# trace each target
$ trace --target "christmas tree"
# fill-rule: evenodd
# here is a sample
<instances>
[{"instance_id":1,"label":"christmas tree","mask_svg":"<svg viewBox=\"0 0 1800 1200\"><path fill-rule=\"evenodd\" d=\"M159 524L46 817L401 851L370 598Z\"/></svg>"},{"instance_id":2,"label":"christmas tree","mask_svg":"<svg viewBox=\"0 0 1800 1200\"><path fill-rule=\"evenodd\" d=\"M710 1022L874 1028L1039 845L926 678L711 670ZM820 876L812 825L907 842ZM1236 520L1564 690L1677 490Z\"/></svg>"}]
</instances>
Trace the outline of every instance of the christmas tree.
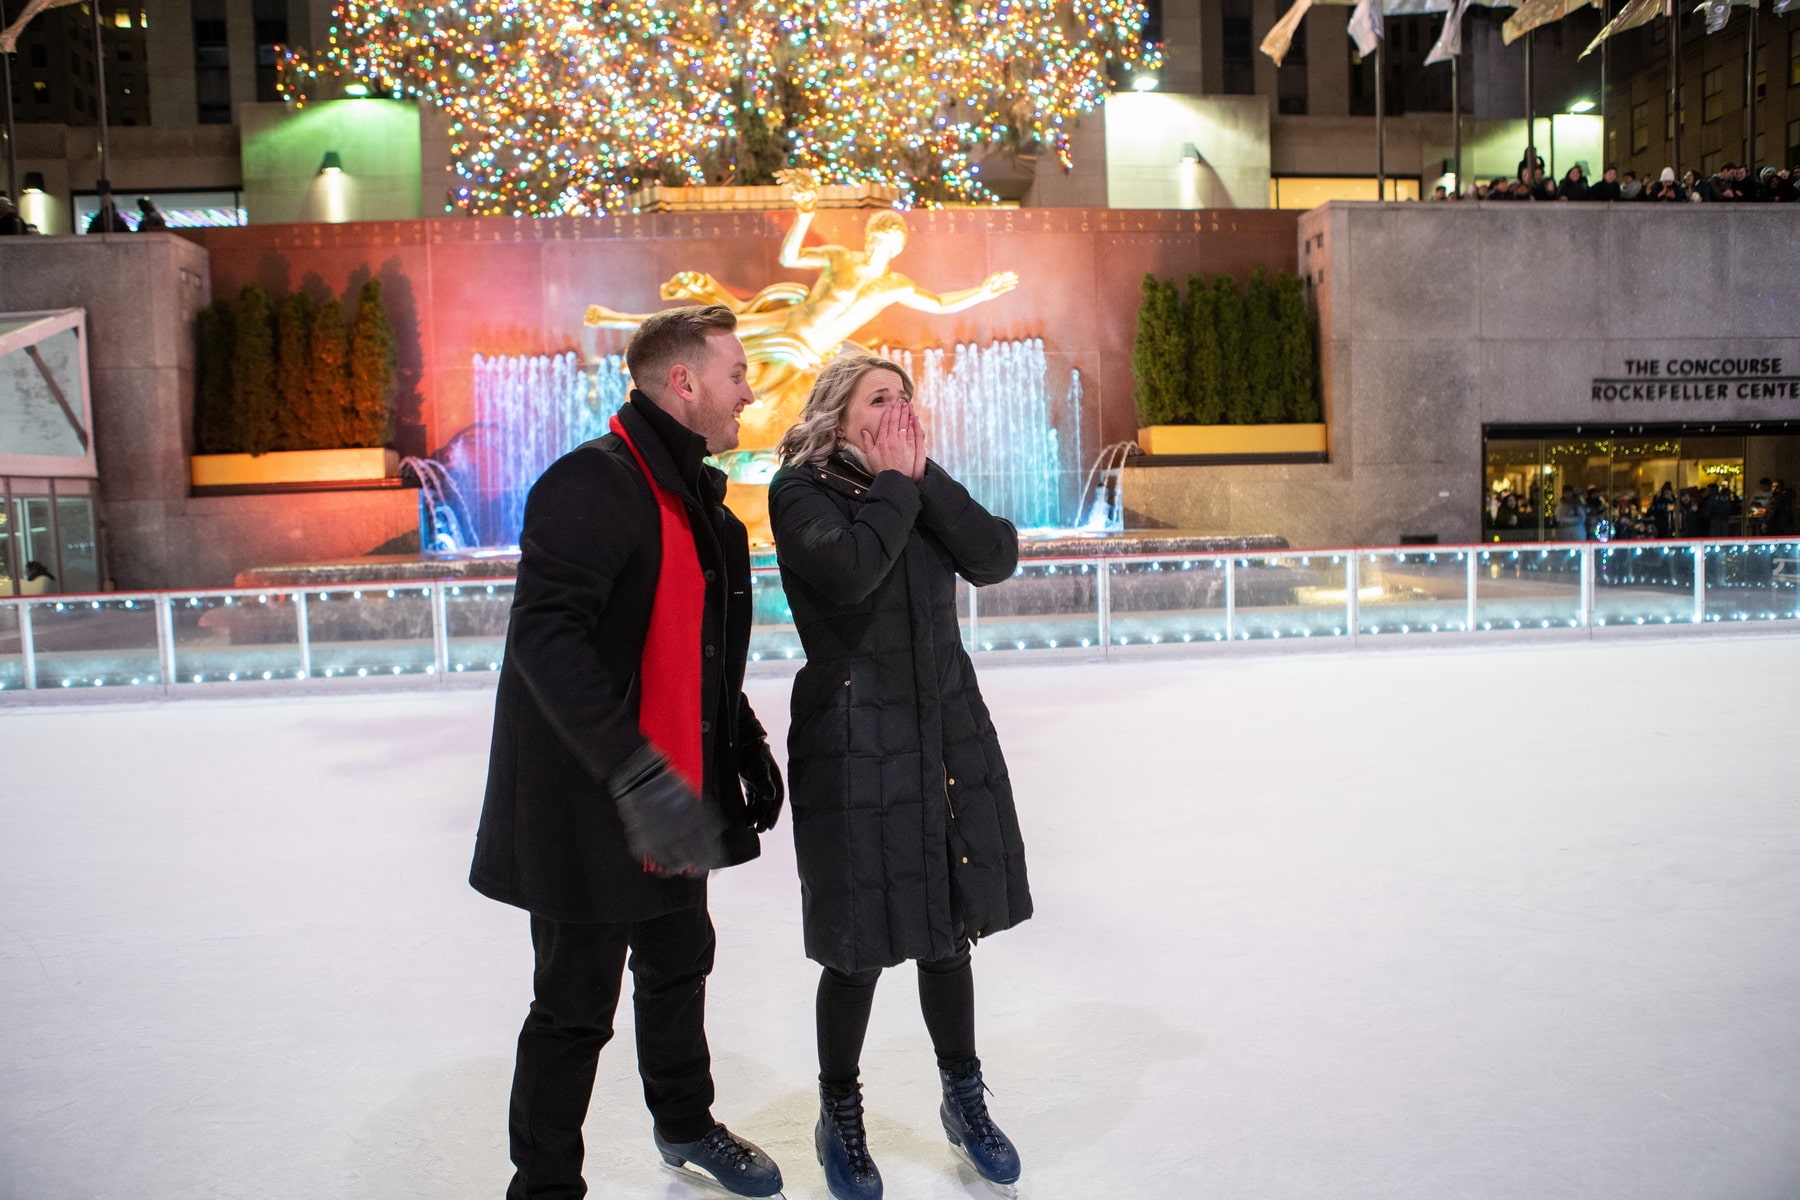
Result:
<instances>
[{"instance_id":1,"label":"christmas tree","mask_svg":"<svg viewBox=\"0 0 1800 1200\"><path fill-rule=\"evenodd\" d=\"M1154 67L1158 54L1140 42L1145 10L1138 0L727 0L723 3L567 0L449 0L433 7L386 0L339 0L328 47L320 57L289 53L285 88L300 103L322 73L351 77L382 94L417 97L447 112L459 185L451 206L484 215L596 214L622 205L628 193L646 184L770 183L780 167L812 168L823 183L875 182L899 187L911 202L992 199L976 161L985 151L1044 148L1069 167L1068 132L1074 117L1099 105L1112 72Z\"/></svg>"}]
</instances>

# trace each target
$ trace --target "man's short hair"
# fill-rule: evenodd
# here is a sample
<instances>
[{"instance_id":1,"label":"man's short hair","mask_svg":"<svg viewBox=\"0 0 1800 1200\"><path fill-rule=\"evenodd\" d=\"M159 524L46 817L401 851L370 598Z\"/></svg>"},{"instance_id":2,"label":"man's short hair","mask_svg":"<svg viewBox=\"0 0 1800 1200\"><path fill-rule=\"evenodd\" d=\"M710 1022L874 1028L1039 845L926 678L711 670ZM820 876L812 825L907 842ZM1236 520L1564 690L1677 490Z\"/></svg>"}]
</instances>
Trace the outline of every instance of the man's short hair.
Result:
<instances>
[{"instance_id":1,"label":"man's short hair","mask_svg":"<svg viewBox=\"0 0 1800 1200\"><path fill-rule=\"evenodd\" d=\"M626 350L627 367L634 384L641 389L661 386L670 368L679 362L697 368L709 348L708 338L716 332L735 332L737 315L724 305L676 307L653 314L641 324L633 335Z\"/></svg>"}]
</instances>

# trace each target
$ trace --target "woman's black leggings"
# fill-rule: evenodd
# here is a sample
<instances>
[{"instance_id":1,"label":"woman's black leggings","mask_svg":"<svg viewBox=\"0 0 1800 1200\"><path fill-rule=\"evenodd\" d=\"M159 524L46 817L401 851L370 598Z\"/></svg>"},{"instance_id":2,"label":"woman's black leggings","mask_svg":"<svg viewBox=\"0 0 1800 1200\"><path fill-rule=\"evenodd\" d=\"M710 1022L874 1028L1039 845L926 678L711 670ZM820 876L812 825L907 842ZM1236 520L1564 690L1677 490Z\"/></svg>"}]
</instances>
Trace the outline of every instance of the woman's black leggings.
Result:
<instances>
[{"instance_id":1,"label":"woman's black leggings","mask_svg":"<svg viewBox=\"0 0 1800 1200\"><path fill-rule=\"evenodd\" d=\"M855 1083L860 1075L860 1059L880 968L846 974L827 967L821 977L815 1006L821 1083L841 1086ZM917 962L919 991L923 1017L941 1068L975 1058L974 997L969 947L965 944L949 959Z\"/></svg>"}]
</instances>

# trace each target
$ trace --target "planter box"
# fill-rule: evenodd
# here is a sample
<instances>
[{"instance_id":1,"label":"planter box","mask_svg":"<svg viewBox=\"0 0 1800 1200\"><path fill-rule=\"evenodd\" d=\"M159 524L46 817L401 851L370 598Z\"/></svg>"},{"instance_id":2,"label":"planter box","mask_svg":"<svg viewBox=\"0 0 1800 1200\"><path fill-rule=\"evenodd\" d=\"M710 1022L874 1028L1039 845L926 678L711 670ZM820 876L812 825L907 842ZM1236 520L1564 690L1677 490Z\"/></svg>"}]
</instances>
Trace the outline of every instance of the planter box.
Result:
<instances>
[{"instance_id":1,"label":"planter box","mask_svg":"<svg viewBox=\"0 0 1800 1200\"><path fill-rule=\"evenodd\" d=\"M1315 424L1179 426L1156 426L1139 429L1138 444L1147 455L1211 456L1322 454L1327 451L1327 425Z\"/></svg>"},{"instance_id":2,"label":"planter box","mask_svg":"<svg viewBox=\"0 0 1800 1200\"><path fill-rule=\"evenodd\" d=\"M246 454L198 455L190 457L191 484L194 488L239 487L381 480L398 474L398 454L393 450L377 448L275 452L254 456Z\"/></svg>"},{"instance_id":3,"label":"planter box","mask_svg":"<svg viewBox=\"0 0 1800 1200\"><path fill-rule=\"evenodd\" d=\"M628 195L627 201L634 211L646 213L739 211L768 209L789 210L793 205L791 190L781 185L769 186L673 187L661 185L652 185ZM853 185L828 185L817 190L818 209L891 209L902 196L898 188L870 183Z\"/></svg>"}]
</instances>

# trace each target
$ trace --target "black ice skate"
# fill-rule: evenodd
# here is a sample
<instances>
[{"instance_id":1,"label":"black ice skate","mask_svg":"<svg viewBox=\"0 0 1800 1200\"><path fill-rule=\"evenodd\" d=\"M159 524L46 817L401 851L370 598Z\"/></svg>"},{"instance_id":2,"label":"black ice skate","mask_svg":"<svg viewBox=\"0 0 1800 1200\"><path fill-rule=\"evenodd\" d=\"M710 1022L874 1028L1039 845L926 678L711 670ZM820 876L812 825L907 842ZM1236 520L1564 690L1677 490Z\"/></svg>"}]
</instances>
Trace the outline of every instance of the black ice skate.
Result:
<instances>
[{"instance_id":1,"label":"black ice skate","mask_svg":"<svg viewBox=\"0 0 1800 1200\"><path fill-rule=\"evenodd\" d=\"M950 1069L939 1071L944 1095L939 1116L951 1145L970 1165L980 1177L1007 1197L1017 1197L1016 1183L1021 1173L1021 1164L1016 1148L992 1120L987 1110L979 1059L969 1059Z\"/></svg>"},{"instance_id":2,"label":"black ice skate","mask_svg":"<svg viewBox=\"0 0 1800 1200\"><path fill-rule=\"evenodd\" d=\"M782 1178L779 1168L758 1146L732 1134L724 1125L715 1123L712 1129L696 1142L670 1143L657 1131L653 1131L654 1142L667 1168L687 1178L717 1187L735 1196L781 1200Z\"/></svg>"},{"instance_id":3,"label":"black ice skate","mask_svg":"<svg viewBox=\"0 0 1800 1200\"><path fill-rule=\"evenodd\" d=\"M820 1084L821 1110L815 1130L815 1149L825 1175L829 1193L837 1200L881 1200L883 1193L882 1179L868 1149L863 1117L861 1086L859 1081L846 1089Z\"/></svg>"}]
</instances>

